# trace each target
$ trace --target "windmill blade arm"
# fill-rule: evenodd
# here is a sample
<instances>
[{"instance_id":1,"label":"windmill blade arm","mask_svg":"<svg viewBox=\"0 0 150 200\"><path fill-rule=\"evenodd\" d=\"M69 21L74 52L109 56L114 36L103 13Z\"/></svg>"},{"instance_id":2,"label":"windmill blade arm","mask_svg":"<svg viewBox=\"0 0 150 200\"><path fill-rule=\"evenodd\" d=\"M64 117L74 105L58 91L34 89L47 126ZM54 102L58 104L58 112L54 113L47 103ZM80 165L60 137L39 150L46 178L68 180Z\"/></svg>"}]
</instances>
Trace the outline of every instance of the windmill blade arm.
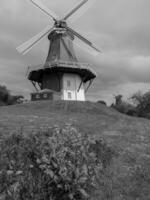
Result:
<instances>
[{"instance_id":1,"label":"windmill blade arm","mask_svg":"<svg viewBox=\"0 0 150 200\"><path fill-rule=\"evenodd\" d=\"M68 27L67 28L68 32L69 31L75 36L88 45L92 48L99 53L102 52L97 48L87 39L78 33L74 30Z\"/></svg>"},{"instance_id":2,"label":"windmill blade arm","mask_svg":"<svg viewBox=\"0 0 150 200\"><path fill-rule=\"evenodd\" d=\"M26 54L27 52L31 50L31 48L39 42L44 36L53 31L54 27L51 28L51 26L47 26L45 29L30 39L29 40L18 47L17 46L17 51L22 54Z\"/></svg>"},{"instance_id":3,"label":"windmill blade arm","mask_svg":"<svg viewBox=\"0 0 150 200\"><path fill-rule=\"evenodd\" d=\"M70 23L73 23L74 22L86 13L94 4L94 2L95 4L97 0L81 0L83 1L79 4L67 14L64 18L64 19L68 19L69 24Z\"/></svg>"},{"instance_id":4,"label":"windmill blade arm","mask_svg":"<svg viewBox=\"0 0 150 200\"><path fill-rule=\"evenodd\" d=\"M30 0L34 5L40 9L45 13L51 17L52 17L55 22L57 19L59 19L58 15L54 12L49 9L49 8L42 4L40 0Z\"/></svg>"},{"instance_id":5,"label":"windmill blade arm","mask_svg":"<svg viewBox=\"0 0 150 200\"><path fill-rule=\"evenodd\" d=\"M82 2L81 2L74 7L63 19L64 20L66 20L78 10L81 6L85 4L88 0L82 0Z\"/></svg>"}]
</instances>

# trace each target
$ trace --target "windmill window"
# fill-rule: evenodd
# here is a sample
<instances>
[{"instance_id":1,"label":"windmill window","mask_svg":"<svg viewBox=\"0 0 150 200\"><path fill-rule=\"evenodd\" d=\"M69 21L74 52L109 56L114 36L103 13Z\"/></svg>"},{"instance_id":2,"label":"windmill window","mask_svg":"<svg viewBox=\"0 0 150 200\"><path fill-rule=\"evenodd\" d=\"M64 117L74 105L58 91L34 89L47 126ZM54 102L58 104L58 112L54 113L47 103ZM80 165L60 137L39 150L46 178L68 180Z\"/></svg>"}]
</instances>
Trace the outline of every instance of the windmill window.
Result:
<instances>
[{"instance_id":1,"label":"windmill window","mask_svg":"<svg viewBox=\"0 0 150 200\"><path fill-rule=\"evenodd\" d=\"M68 99L72 99L72 95L71 92L68 92Z\"/></svg>"},{"instance_id":2,"label":"windmill window","mask_svg":"<svg viewBox=\"0 0 150 200\"><path fill-rule=\"evenodd\" d=\"M48 95L46 94L43 95L44 98L48 98Z\"/></svg>"},{"instance_id":3,"label":"windmill window","mask_svg":"<svg viewBox=\"0 0 150 200\"><path fill-rule=\"evenodd\" d=\"M39 99L40 97L38 93L36 96L36 99Z\"/></svg>"},{"instance_id":4,"label":"windmill window","mask_svg":"<svg viewBox=\"0 0 150 200\"><path fill-rule=\"evenodd\" d=\"M67 80L67 87L70 87L71 85L71 84L70 80Z\"/></svg>"}]
</instances>

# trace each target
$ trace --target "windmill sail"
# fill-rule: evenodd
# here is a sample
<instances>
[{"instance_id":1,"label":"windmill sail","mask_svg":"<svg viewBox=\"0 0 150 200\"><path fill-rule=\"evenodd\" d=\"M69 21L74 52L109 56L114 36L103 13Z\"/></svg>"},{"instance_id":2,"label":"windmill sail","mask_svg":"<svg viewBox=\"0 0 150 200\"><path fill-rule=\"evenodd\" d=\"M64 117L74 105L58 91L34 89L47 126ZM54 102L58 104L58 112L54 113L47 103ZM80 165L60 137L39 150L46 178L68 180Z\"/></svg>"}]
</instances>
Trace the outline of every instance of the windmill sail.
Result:
<instances>
[{"instance_id":1,"label":"windmill sail","mask_svg":"<svg viewBox=\"0 0 150 200\"><path fill-rule=\"evenodd\" d=\"M54 28L51 28L51 27L49 24L45 29L30 39L18 47L17 50L19 53L25 54L32 49L32 47L38 43L43 37L52 31L53 31Z\"/></svg>"},{"instance_id":2,"label":"windmill sail","mask_svg":"<svg viewBox=\"0 0 150 200\"><path fill-rule=\"evenodd\" d=\"M80 34L75 31L72 29L68 27L67 26L68 31L69 31L75 36L83 42L89 46L98 53L102 52L97 48L88 40Z\"/></svg>"},{"instance_id":3,"label":"windmill sail","mask_svg":"<svg viewBox=\"0 0 150 200\"><path fill-rule=\"evenodd\" d=\"M84 0L78 4L76 4L78 5L74 7L63 19L64 20L66 20L72 15L81 7L89 0Z\"/></svg>"},{"instance_id":4,"label":"windmill sail","mask_svg":"<svg viewBox=\"0 0 150 200\"><path fill-rule=\"evenodd\" d=\"M97 0L89 0L87 1L83 4L81 4L83 5L74 12L71 12L73 13L69 16L68 21L68 22L72 23L76 21L77 20L87 12L93 5L96 1Z\"/></svg>"},{"instance_id":5,"label":"windmill sail","mask_svg":"<svg viewBox=\"0 0 150 200\"><path fill-rule=\"evenodd\" d=\"M49 8L42 4L43 3L39 0L31 0L32 3L41 10L48 15L54 19L54 21L58 20L59 18L57 14L49 9Z\"/></svg>"}]
</instances>

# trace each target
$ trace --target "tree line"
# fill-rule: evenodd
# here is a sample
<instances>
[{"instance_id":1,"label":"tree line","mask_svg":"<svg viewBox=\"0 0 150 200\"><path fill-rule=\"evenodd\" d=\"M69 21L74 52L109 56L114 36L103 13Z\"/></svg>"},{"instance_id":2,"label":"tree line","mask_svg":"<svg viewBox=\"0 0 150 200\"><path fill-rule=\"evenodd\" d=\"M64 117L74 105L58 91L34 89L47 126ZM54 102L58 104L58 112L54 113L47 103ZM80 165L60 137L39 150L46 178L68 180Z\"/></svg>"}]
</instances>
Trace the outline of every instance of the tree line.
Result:
<instances>
[{"instance_id":1,"label":"tree line","mask_svg":"<svg viewBox=\"0 0 150 200\"><path fill-rule=\"evenodd\" d=\"M138 92L134 94L129 98L127 99L130 101L125 101L123 100L123 96L121 94L114 96L115 98L115 103L114 103L110 106L122 113L133 116L149 118L150 120L150 91L149 91L145 93L140 92L142 91L138 91Z\"/></svg>"}]
</instances>

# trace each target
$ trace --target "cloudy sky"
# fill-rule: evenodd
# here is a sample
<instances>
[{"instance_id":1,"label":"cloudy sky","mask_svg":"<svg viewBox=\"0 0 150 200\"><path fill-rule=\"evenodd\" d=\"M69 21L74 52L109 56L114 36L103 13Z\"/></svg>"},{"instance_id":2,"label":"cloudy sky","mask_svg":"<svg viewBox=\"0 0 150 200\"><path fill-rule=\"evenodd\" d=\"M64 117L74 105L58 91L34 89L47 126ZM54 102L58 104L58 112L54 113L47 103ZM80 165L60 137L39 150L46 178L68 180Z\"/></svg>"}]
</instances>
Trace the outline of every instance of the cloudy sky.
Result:
<instances>
[{"instance_id":1,"label":"cloudy sky","mask_svg":"<svg viewBox=\"0 0 150 200\"><path fill-rule=\"evenodd\" d=\"M139 90L145 91L150 90L150 11L150 0L97 0L89 10L71 25L76 30L96 44L103 53L95 57L89 55L89 54L78 48L76 49L78 57L82 61L91 63L98 75L88 93L86 98L93 100L103 99L110 103L113 101L113 95L121 93L126 97ZM34 35L41 31L49 23L53 24L52 20L37 8L28 0L0 0L0 84L6 85L14 93L19 94L21 93L27 97L34 89L30 82L26 78L27 67L30 65L34 65L44 63L48 49L48 40L45 38L34 48L24 56L20 55L16 50L16 47L27 40ZM46 5L53 10L59 15L62 16L76 4L81 0L40 0Z\"/></svg>"}]
</instances>

